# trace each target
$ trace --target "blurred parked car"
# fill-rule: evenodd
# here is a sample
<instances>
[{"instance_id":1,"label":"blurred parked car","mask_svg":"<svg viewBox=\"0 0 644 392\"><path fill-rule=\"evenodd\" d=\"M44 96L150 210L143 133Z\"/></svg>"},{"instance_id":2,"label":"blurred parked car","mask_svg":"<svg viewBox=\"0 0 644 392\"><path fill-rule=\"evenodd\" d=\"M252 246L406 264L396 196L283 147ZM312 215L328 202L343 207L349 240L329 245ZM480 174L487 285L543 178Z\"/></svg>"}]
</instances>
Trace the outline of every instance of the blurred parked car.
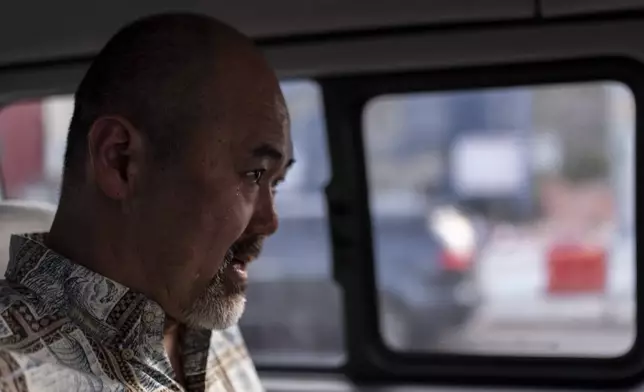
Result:
<instances>
[{"instance_id":1,"label":"blurred parked car","mask_svg":"<svg viewBox=\"0 0 644 392\"><path fill-rule=\"evenodd\" d=\"M425 214L422 206L413 207L408 203L399 208L384 208L376 203L372 211L377 283L380 295L381 325L386 343L396 349L429 349L443 331L452 329L466 322L478 304L478 294L471 271L476 258L474 227L468 219L453 208L438 209ZM311 196L300 200L282 201L280 231L267 241L262 257L251 267L247 311L240 324L250 350L256 353L268 353L274 350L289 351L342 352L342 334L341 313L337 310L341 301L331 278L331 265L329 249L323 239L328 238L328 228L320 197ZM315 332L298 336L295 331L311 331Z\"/></svg>"}]
</instances>

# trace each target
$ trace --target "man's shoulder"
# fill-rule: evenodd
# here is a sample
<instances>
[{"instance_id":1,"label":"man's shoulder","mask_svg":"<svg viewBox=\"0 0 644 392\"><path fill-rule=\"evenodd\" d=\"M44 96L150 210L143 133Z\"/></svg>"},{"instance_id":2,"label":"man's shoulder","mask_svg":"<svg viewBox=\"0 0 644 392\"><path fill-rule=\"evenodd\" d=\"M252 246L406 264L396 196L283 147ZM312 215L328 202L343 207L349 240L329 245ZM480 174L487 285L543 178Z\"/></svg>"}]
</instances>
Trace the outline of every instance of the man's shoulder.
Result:
<instances>
[{"instance_id":1,"label":"man's shoulder","mask_svg":"<svg viewBox=\"0 0 644 392\"><path fill-rule=\"evenodd\" d=\"M19 342L49 327L54 323L64 318L56 313L52 307L47 305L44 301L31 290L20 284L13 283L5 280L0 280L0 350L15 348Z\"/></svg>"},{"instance_id":2,"label":"man's shoulder","mask_svg":"<svg viewBox=\"0 0 644 392\"><path fill-rule=\"evenodd\" d=\"M24 391L28 390L25 374L23 369L15 355L7 351L0 349L0 385L4 385L4 390L13 392Z\"/></svg>"},{"instance_id":3,"label":"man's shoulder","mask_svg":"<svg viewBox=\"0 0 644 392\"><path fill-rule=\"evenodd\" d=\"M28 391L28 375L50 379L49 385L55 385L51 382L55 378L60 376L60 372L54 370L32 357L29 353L37 350L35 345L41 339L34 339L34 331L38 331L42 324L43 320L48 320L52 311L46 307L37 295L23 285L0 279L0 384L5 385L8 391Z\"/></svg>"},{"instance_id":4,"label":"man's shoulder","mask_svg":"<svg viewBox=\"0 0 644 392\"><path fill-rule=\"evenodd\" d=\"M86 390L112 392L123 392L127 390L125 386L117 381L92 373L91 369L82 366L78 363L71 367L67 359L47 358L46 354L40 353L21 353L0 349L0 386L2 386L2 392L35 392L55 390L60 391L82 391Z\"/></svg>"},{"instance_id":5,"label":"man's shoulder","mask_svg":"<svg viewBox=\"0 0 644 392\"><path fill-rule=\"evenodd\" d=\"M35 293L23 285L5 280L0 280L0 316L12 308L15 308L21 306L37 306L41 301Z\"/></svg>"}]
</instances>

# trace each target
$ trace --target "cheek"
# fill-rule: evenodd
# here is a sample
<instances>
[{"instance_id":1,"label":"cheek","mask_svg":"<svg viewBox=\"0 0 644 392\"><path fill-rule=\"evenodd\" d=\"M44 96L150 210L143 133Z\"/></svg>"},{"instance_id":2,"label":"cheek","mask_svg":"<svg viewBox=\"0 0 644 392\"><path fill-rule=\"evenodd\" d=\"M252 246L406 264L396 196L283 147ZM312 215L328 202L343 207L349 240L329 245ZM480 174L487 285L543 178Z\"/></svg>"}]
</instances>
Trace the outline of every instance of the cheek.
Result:
<instances>
[{"instance_id":1,"label":"cheek","mask_svg":"<svg viewBox=\"0 0 644 392\"><path fill-rule=\"evenodd\" d=\"M223 200L212 208L223 212L217 219L219 229L223 230L220 236L231 239L233 243L241 236L248 225L252 216L253 210L253 198L241 191L238 187L234 193Z\"/></svg>"},{"instance_id":2,"label":"cheek","mask_svg":"<svg viewBox=\"0 0 644 392\"><path fill-rule=\"evenodd\" d=\"M242 194L236 191L229 195L222 195L215 199L214 197L202 213L201 232L200 239L208 259L204 261L208 269L216 272L220 266L227 251L232 245L236 241L241 237L249 222L252 215L252 203Z\"/></svg>"}]
</instances>

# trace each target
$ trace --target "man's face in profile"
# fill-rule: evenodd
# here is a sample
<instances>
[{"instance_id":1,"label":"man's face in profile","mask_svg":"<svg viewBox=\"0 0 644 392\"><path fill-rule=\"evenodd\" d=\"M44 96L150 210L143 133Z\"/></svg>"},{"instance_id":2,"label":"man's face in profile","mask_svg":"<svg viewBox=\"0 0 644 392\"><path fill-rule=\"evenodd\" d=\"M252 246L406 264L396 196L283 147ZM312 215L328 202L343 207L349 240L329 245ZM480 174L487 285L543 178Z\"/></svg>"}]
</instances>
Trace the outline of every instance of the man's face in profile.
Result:
<instances>
[{"instance_id":1,"label":"man's face in profile","mask_svg":"<svg viewBox=\"0 0 644 392\"><path fill-rule=\"evenodd\" d=\"M264 238L277 231L278 221L274 206L275 187L283 180L292 161L292 147L290 137L288 115L278 81L266 81L256 80L254 85L231 86L227 99L219 101L216 115L207 119L186 146L185 160L178 166L151 169L152 176L140 198L141 213L138 220L149 234L148 247L155 248L149 253L157 254L155 263L166 282L168 295L188 293L187 300L180 307L181 314L169 314L174 318L191 326L213 329L221 329L236 324L244 310L247 279L247 265L259 256Z\"/></svg>"},{"instance_id":2,"label":"man's face in profile","mask_svg":"<svg viewBox=\"0 0 644 392\"><path fill-rule=\"evenodd\" d=\"M201 251L195 253L195 263L208 272L206 277L211 277L206 286L183 315L188 324L214 329L223 328L235 324L242 315L245 305L245 291L247 283L247 265L259 256L264 238L277 230L278 220L274 207L275 187L284 179L286 172L292 161L288 117L281 93L259 107L256 113L248 112L237 119L231 115L229 129L235 129L229 140L221 141L227 154L220 151L211 163L202 165L204 182L200 197L195 194L194 201L199 200L205 216L210 216L207 210L218 211L224 216L214 217L212 223L203 223L201 229L207 236L203 241L200 234L196 235L195 244L199 244ZM209 236L216 243L215 237L225 237L226 252L222 260L208 241ZM202 157L214 155L216 149L202 151ZM212 275L214 267L217 271Z\"/></svg>"}]
</instances>

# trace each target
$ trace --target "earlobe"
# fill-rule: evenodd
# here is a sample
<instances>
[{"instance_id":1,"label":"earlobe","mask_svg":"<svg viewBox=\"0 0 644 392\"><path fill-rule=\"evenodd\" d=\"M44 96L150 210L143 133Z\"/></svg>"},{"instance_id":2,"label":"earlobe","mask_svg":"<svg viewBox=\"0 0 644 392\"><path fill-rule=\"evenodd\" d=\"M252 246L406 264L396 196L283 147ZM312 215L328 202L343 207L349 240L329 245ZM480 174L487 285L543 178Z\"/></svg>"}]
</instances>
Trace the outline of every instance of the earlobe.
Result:
<instances>
[{"instance_id":1,"label":"earlobe","mask_svg":"<svg viewBox=\"0 0 644 392\"><path fill-rule=\"evenodd\" d=\"M118 116L105 116L97 119L93 124L88 135L88 140L90 167L94 181L98 187L108 198L118 200L126 199L131 192L133 176L137 171L133 166L137 166L140 162L139 158L142 146L140 134L136 128L125 118Z\"/></svg>"}]
</instances>

